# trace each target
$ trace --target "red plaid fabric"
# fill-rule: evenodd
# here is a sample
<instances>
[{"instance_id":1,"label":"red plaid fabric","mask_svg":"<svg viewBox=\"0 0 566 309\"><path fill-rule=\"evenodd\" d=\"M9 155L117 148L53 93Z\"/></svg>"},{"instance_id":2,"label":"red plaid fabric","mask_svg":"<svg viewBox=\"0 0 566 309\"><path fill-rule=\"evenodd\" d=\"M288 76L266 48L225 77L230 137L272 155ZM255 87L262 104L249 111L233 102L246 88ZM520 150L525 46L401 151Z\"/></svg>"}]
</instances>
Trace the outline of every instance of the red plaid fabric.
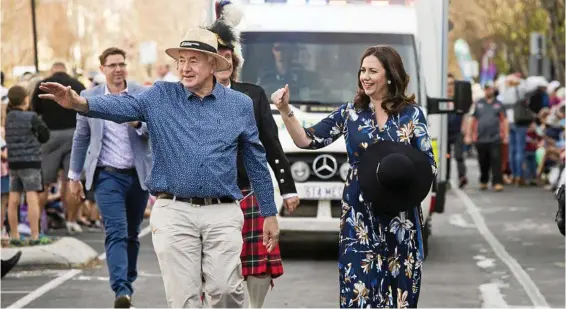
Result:
<instances>
[{"instance_id":1,"label":"red plaid fabric","mask_svg":"<svg viewBox=\"0 0 566 309\"><path fill-rule=\"evenodd\" d=\"M244 215L244 222L242 231L243 241L243 248L241 253L242 271L244 278L251 275L256 276L269 274L272 278L277 278L283 274L283 267L281 259L279 245L272 252L268 253L266 248L263 244L263 226L264 220L261 216L258 204L254 194L250 194L251 190L243 190L242 193L245 198L241 201L240 205Z\"/></svg>"}]
</instances>

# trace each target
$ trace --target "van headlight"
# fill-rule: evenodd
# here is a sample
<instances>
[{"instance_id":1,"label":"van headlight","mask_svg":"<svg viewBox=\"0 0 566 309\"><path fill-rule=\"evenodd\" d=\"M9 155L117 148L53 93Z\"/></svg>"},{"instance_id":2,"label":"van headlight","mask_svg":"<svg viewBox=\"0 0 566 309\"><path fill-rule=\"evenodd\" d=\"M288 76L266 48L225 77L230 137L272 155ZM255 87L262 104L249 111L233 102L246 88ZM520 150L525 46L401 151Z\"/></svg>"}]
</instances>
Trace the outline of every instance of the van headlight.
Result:
<instances>
[{"instance_id":1,"label":"van headlight","mask_svg":"<svg viewBox=\"0 0 566 309\"><path fill-rule=\"evenodd\" d=\"M340 176L343 181L346 181L350 167L349 163L345 162L347 163L342 164L339 170L339 172Z\"/></svg>"},{"instance_id":2,"label":"van headlight","mask_svg":"<svg viewBox=\"0 0 566 309\"><path fill-rule=\"evenodd\" d=\"M310 172L309 165L305 162L301 161L297 161L291 165L291 170L292 176L295 181L302 182L306 181L310 176Z\"/></svg>"}]
</instances>

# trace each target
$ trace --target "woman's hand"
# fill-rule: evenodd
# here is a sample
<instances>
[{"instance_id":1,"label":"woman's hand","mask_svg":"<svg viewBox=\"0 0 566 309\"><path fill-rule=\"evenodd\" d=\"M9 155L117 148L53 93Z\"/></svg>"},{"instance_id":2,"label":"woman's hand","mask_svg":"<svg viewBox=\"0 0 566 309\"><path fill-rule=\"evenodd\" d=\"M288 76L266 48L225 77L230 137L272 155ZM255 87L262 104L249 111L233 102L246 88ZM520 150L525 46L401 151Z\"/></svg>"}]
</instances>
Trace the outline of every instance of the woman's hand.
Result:
<instances>
[{"instance_id":1,"label":"woman's hand","mask_svg":"<svg viewBox=\"0 0 566 309\"><path fill-rule=\"evenodd\" d=\"M285 85L285 87L281 88L274 92L271 96L271 100L272 102L280 112L287 113L290 111L289 101L290 93L288 86L289 85Z\"/></svg>"}]
</instances>

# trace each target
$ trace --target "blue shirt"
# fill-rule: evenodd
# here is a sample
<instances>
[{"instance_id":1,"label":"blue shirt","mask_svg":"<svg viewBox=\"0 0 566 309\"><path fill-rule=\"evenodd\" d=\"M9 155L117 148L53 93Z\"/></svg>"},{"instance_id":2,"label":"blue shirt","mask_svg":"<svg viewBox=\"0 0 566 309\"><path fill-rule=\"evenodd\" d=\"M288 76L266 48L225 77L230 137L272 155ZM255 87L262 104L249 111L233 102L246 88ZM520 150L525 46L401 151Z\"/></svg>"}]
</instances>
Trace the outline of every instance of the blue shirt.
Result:
<instances>
[{"instance_id":1,"label":"blue shirt","mask_svg":"<svg viewBox=\"0 0 566 309\"><path fill-rule=\"evenodd\" d=\"M180 83L158 81L145 92L135 95L107 95L88 98L89 111L85 115L89 117L105 119L120 123L135 121L142 121L147 123L153 150L153 164L151 173L146 182L148 189L154 194L165 192L181 197L217 198L224 197L239 199L243 197L237 185L237 150L241 146L244 156L244 164L250 177L251 184L257 198L262 217L277 215L274 199L274 192L263 146L260 142L253 110L252 100L244 94L227 88L216 83L212 93L202 99L189 91Z\"/></svg>"}]
</instances>

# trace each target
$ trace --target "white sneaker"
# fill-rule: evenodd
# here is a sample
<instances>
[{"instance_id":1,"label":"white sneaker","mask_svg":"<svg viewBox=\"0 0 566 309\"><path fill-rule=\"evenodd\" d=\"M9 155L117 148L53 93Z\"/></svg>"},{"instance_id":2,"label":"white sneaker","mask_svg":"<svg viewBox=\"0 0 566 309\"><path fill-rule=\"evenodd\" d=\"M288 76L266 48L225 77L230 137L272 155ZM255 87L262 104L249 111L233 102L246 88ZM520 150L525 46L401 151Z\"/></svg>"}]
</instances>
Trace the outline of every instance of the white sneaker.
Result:
<instances>
[{"instance_id":1,"label":"white sneaker","mask_svg":"<svg viewBox=\"0 0 566 309\"><path fill-rule=\"evenodd\" d=\"M66 227L68 234L72 235L76 233L82 233L82 229L78 223L76 222L71 222L67 221L66 223Z\"/></svg>"},{"instance_id":2,"label":"white sneaker","mask_svg":"<svg viewBox=\"0 0 566 309\"><path fill-rule=\"evenodd\" d=\"M80 225L76 222L72 222L73 228L76 232L80 233L84 232L83 231Z\"/></svg>"}]
</instances>

